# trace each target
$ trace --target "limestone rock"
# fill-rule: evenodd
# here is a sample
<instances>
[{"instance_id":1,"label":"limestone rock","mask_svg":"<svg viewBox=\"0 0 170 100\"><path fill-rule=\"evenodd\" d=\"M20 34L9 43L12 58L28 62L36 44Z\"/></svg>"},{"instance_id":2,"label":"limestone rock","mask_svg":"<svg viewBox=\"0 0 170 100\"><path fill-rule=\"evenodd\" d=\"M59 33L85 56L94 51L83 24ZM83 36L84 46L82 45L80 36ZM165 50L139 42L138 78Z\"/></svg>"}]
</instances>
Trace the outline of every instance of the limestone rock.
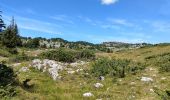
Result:
<instances>
[{"instance_id":1,"label":"limestone rock","mask_svg":"<svg viewBox=\"0 0 170 100\"><path fill-rule=\"evenodd\" d=\"M100 88L104 86L104 85L100 83L96 83L93 85L97 88Z\"/></svg>"},{"instance_id":2,"label":"limestone rock","mask_svg":"<svg viewBox=\"0 0 170 100\"><path fill-rule=\"evenodd\" d=\"M151 78L147 77L143 77L142 76L141 81L146 82L152 82L154 80Z\"/></svg>"},{"instance_id":3,"label":"limestone rock","mask_svg":"<svg viewBox=\"0 0 170 100\"><path fill-rule=\"evenodd\" d=\"M83 96L84 97L90 97L95 96L90 92L86 92L88 93L84 93Z\"/></svg>"}]
</instances>

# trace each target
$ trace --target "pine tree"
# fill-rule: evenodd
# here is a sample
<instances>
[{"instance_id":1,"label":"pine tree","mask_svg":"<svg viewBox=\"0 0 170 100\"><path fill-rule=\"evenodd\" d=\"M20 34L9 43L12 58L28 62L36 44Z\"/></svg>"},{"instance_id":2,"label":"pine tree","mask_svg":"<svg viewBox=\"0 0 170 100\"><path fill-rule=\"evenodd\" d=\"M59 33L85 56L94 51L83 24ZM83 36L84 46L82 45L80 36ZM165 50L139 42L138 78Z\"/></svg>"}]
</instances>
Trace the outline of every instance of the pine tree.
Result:
<instances>
[{"instance_id":1,"label":"pine tree","mask_svg":"<svg viewBox=\"0 0 170 100\"><path fill-rule=\"evenodd\" d=\"M3 45L4 45L9 48L15 48L17 46L21 46L22 44L19 34L17 25L14 19L14 18L13 16L11 23L4 32L2 37L3 37L2 41Z\"/></svg>"},{"instance_id":2,"label":"pine tree","mask_svg":"<svg viewBox=\"0 0 170 100\"><path fill-rule=\"evenodd\" d=\"M5 28L5 25L3 20L2 19L2 14L1 16L2 11L0 11L0 32L2 32L2 28Z\"/></svg>"}]
</instances>

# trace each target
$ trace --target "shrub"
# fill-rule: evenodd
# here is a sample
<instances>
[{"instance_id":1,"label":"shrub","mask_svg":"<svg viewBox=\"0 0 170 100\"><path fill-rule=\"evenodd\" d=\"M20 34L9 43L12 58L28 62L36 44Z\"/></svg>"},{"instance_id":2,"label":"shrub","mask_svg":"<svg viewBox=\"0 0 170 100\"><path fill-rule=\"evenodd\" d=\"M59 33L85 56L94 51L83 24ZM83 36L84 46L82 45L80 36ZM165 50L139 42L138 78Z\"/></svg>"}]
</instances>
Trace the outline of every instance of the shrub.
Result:
<instances>
[{"instance_id":1,"label":"shrub","mask_svg":"<svg viewBox=\"0 0 170 100\"><path fill-rule=\"evenodd\" d=\"M62 62L70 62L68 63L76 61L78 59L85 60L90 59L94 59L95 57L95 56L94 52L93 52L89 50L78 51L69 49L59 48L60 49L50 51L44 52L39 55L41 58L46 59L54 60Z\"/></svg>"},{"instance_id":2,"label":"shrub","mask_svg":"<svg viewBox=\"0 0 170 100\"><path fill-rule=\"evenodd\" d=\"M131 74L135 74L139 71L144 69L145 68L144 65L140 64L141 63L136 63L132 61L125 59L114 59L103 58L96 60L92 65L92 67L91 71L93 75L97 76L101 76L110 75L116 77L122 78L126 76L125 75L128 73Z\"/></svg>"},{"instance_id":3,"label":"shrub","mask_svg":"<svg viewBox=\"0 0 170 100\"><path fill-rule=\"evenodd\" d=\"M9 57L11 55L8 51L4 49L0 49L0 56L5 57Z\"/></svg>"},{"instance_id":4,"label":"shrub","mask_svg":"<svg viewBox=\"0 0 170 100\"><path fill-rule=\"evenodd\" d=\"M160 66L159 71L162 72L170 72L170 62L166 62L168 63L165 63L161 65Z\"/></svg>"},{"instance_id":5,"label":"shrub","mask_svg":"<svg viewBox=\"0 0 170 100\"><path fill-rule=\"evenodd\" d=\"M9 53L14 54L18 54L17 48L7 48Z\"/></svg>"},{"instance_id":6,"label":"shrub","mask_svg":"<svg viewBox=\"0 0 170 100\"><path fill-rule=\"evenodd\" d=\"M17 79L16 78L16 74L14 74L14 72L12 68L5 66L7 65L0 64L0 98L4 97L5 96L14 96L16 93L15 89L15 85L19 84L18 83Z\"/></svg>"},{"instance_id":7,"label":"shrub","mask_svg":"<svg viewBox=\"0 0 170 100\"><path fill-rule=\"evenodd\" d=\"M93 69L90 71L96 76L104 76L108 74L109 74L110 70L112 69L110 65L111 61L109 59L105 58L103 58L96 60L92 65Z\"/></svg>"},{"instance_id":8,"label":"shrub","mask_svg":"<svg viewBox=\"0 0 170 100\"><path fill-rule=\"evenodd\" d=\"M134 75L140 72L140 71L145 69L146 65L146 64L141 63L137 62L138 63L134 62L131 62L130 65L129 70L128 68L129 73L130 73Z\"/></svg>"},{"instance_id":9,"label":"shrub","mask_svg":"<svg viewBox=\"0 0 170 100\"><path fill-rule=\"evenodd\" d=\"M74 51L70 51L62 48L63 49L54 50L46 52L40 54L40 57L43 58L53 60L64 62L73 62L74 61L76 57L75 58L76 54L75 56L76 53Z\"/></svg>"},{"instance_id":10,"label":"shrub","mask_svg":"<svg viewBox=\"0 0 170 100\"><path fill-rule=\"evenodd\" d=\"M164 91L159 89L155 87L154 90L155 93L163 100L170 100L170 90L166 90Z\"/></svg>"},{"instance_id":11,"label":"shrub","mask_svg":"<svg viewBox=\"0 0 170 100\"><path fill-rule=\"evenodd\" d=\"M80 56L77 58L82 59L95 59L95 53L93 51L85 49L85 50L80 51L79 54Z\"/></svg>"},{"instance_id":12,"label":"shrub","mask_svg":"<svg viewBox=\"0 0 170 100\"><path fill-rule=\"evenodd\" d=\"M26 41L28 42L24 42L23 45L24 47L31 48L38 48L40 45L39 41L40 43L40 39L38 38L33 38L35 39L30 39Z\"/></svg>"},{"instance_id":13,"label":"shrub","mask_svg":"<svg viewBox=\"0 0 170 100\"><path fill-rule=\"evenodd\" d=\"M27 56L23 51L21 54L15 55L9 59L11 62L15 62L28 61L34 59L34 57L31 57Z\"/></svg>"},{"instance_id":14,"label":"shrub","mask_svg":"<svg viewBox=\"0 0 170 100\"><path fill-rule=\"evenodd\" d=\"M162 72L170 72L170 65L169 67L170 63L170 53L164 53L162 54L149 56L144 59L148 61L146 62L150 62L148 63L155 66L157 66L159 67L159 71Z\"/></svg>"}]
</instances>

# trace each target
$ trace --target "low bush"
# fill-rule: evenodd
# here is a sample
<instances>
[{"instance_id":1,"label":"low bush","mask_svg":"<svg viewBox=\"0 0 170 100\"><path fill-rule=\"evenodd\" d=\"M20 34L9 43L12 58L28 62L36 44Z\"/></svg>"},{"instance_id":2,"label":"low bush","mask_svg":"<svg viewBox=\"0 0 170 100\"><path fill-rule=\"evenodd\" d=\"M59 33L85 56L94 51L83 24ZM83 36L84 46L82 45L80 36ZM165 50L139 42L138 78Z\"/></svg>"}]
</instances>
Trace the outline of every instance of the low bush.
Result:
<instances>
[{"instance_id":1,"label":"low bush","mask_svg":"<svg viewBox=\"0 0 170 100\"><path fill-rule=\"evenodd\" d=\"M14 96L16 94L15 87L18 83L17 78L15 77L17 77L12 68L5 66L7 65L0 64L0 98L7 96Z\"/></svg>"},{"instance_id":2,"label":"low bush","mask_svg":"<svg viewBox=\"0 0 170 100\"><path fill-rule=\"evenodd\" d=\"M69 49L60 48L60 49L50 51L44 52L39 55L40 58L54 60L62 62L69 62L67 63L73 62L77 60L78 60L82 59L80 60L94 59L95 57L95 56L94 52L93 52L89 50L78 51Z\"/></svg>"},{"instance_id":3,"label":"low bush","mask_svg":"<svg viewBox=\"0 0 170 100\"><path fill-rule=\"evenodd\" d=\"M0 49L0 56L5 57L9 57L11 55L8 51L4 49Z\"/></svg>"},{"instance_id":4,"label":"low bush","mask_svg":"<svg viewBox=\"0 0 170 100\"><path fill-rule=\"evenodd\" d=\"M162 54L149 56L144 59L148 62L149 62L149 64L156 66L160 67L159 68L159 71L162 72L170 72L170 65L169 67L170 63L170 53L164 53Z\"/></svg>"},{"instance_id":5,"label":"low bush","mask_svg":"<svg viewBox=\"0 0 170 100\"><path fill-rule=\"evenodd\" d=\"M95 59L95 53L93 51L86 49L81 51L80 51L78 55L80 55L76 58L81 59L87 59L85 60L90 59Z\"/></svg>"},{"instance_id":6,"label":"low bush","mask_svg":"<svg viewBox=\"0 0 170 100\"><path fill-rule=\"evenodd\" d=\"M23 61L27 61L32 60L36 57L32 57L28 56L23 52L22 53L17 55L13 55L9 60L11 62L18 62L18 63Z\"/></svg>"},{"instance_id":7,"label":"low bush","mask_svg":"<svg viewBox=\"0 0 170 100\"><path fill-rule=\"evenodd\" d=\"M12 54L18 54L18 52L17 48L7 48L8 52Z\"/></svg>"},{"instance_id":8,"label":"low bush","mask_svg":"<svg viewBox=\"0 0 170 100\"><path fill-rule=\"evenodd\" d=\"M154 92L161 98L159 99L166 100L170 100L170 90L166 90L164 91L159 89L155 87L154 90Z\"/></svg>"},{"instance_id":9,"label":"low bush","mask_svg":"<svg viewBox=\"0 0 170 100\"><path fill-rule=\"evenodd\" d=\"M67 50L65 49L57 49L59 50L54 50L42 53L39 55L41 58L53 60L64 62L71 62L75 61L76 56L76 52Z\"/></svg>"},{"instance_id":10,"label":"low bush","mask_svg":"<svg viewBox=\"0 0 170 100\"><path fill-rule=\"evenodd\" d=\"M105 58L101 58L97 60L92 64L92 66L91 73L96 76L98 77L99 76L104 76L108 75L121 78L125 77L127 73L128 75L128 73L131 74L135 74L140 71L144 69L145 67L146 66L140 63L136 63L132 61L125 59L113 59Z\"/></svg>"}]
</instances>

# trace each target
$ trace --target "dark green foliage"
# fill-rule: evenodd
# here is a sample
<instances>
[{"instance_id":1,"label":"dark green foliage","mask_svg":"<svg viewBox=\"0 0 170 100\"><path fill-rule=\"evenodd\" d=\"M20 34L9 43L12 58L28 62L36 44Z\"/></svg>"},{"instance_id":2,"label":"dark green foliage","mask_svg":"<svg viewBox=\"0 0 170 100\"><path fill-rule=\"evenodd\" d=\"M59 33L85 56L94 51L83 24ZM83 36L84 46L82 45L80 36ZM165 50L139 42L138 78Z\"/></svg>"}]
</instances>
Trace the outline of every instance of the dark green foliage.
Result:
<instances>
[{"instance_id":1,"label":"dark green foliage","mask_svg":"<svg viewBox=\"0 0 170 100\"><path fill-rule=\"evenodd\" d=\"M134 62L130 62L130 66L128 70L129 72L130 73L134 75L135 75L140 72L140 71L145 69L146 65L142 63L137 62L139 63Z\"/></svg>"},{"instance_id":2,"label":"dark green foliage","mask_svg":"<svg viewBox=\"0 0 170 100\"><path fill-rule=\"evenodd\" d=\"M129 60L123 59L112 59L106 58L102 58L97 60L92 64L92 71L91 69L92 74L94 74L96 76L101 76L110 75L115 77L124 78L128 72L130 74L135 74L139 71L144 69L145 67L144 65L137 63L134 62Z\"/></svg>"},{"instance_id":3,"label":"dark green foliage","mask_svg":"<svg viewBox=\"0 0 170 100\"><path fill-rule=\"evenodd\" d=\"M61 48L57 50L54 50L42 53L41 55L40 53L40 57L47 59L48 59L64 62L71 62L75 61L76 56L76 52L74 51L68 50Z\"/></svg>"},{"instance_id":4,"label":"dark green foliage","mask_svg":"<svg viewBox=\"0 0 170 100\"><path fill-rule=\"evenodd\" d=\"M154 88L154 92L159 96L161 100L170 100L170 91L168 90L163 91L157 88Z\"/></svg>"},{"instance_id":5,"label":"dark green foliage","mask_svg":"<svg viewBox=\"0 0 170 100\"><path fill-rule=\"evenodd\" d=\"M84 59L95 59L95 53L93 51L86 49L81 51L80 50L80 54L79 52L80 56L79 59L83 58Z\"/></svg>"},{"instance_id":6,"label":"dark green foliage","mask_svg":"<svg viewBox=\"0 0 170 100\"><path fill-rule=\"evenodd\" d=\"M0 50L0 56L5 57L9 57L11 55L6 49L2 47Z\"/></svg>"},{"instance_id":7,"label":"dark green foliage","mask_svg":"<svg viewBox=\"0 0 170 100\"><path fill-rule=\"evenodd\" d=\"M73 62L77 60L86 60L91 59L91 60L95 59L95 55L94 52L90 51L91 50L86 50L78 51L69 49L59 48L59 49L46 52L40 54L40 57L45 59L49 59L63 62Z\"/></svg>"},{"instance_id":8,"label":"dark green foliage","mask_svg":"<svg viewBox=\"0 0 170 100\"><path fill-rule=\"evenodd\" d=\"M15 55L9 59L11 62L18 62L18 63L23 61L27 61L32 60L36 57L32 57L28 56L23 52L21 54Z\"/></svg>"},{"instance_id":9,"label":"dark green foliage","mask_svg":"<svg viewBox=\"0 0 170 100\"><path fill-rule=\"evenodd\" d=\"M1 86L5 86L14 82L14 80L15 76L13 71L12 68L5 66L7 65L0 64L0 84Z\"/></svg>"},{"instance_id":10,"label":"dark green foliage","mask_svg":"<svg viewBox=\"0 0 170 100\"><path fill-rule=\"evenodd\" d=\"M159 71L162 72L170 72L170 65L169 67L170 63L170 53L164 53L162 54L149 56L144 59L148 62L150 63L148 64L151 64L155 66L158 66L159 67Z\"/></svg>"},{"instance_id":11,"label":"dark green foliage","mask_svg":"<svg viewBox=\"0 0 170 100\"><path fill-rule=\"evenodd\" d=\"M0 32L2 32L2 28L5 28L6 27L2 18L1 12L3 11L0 11Z\"/></svg>"},{"instance_id":12,"label":"dark green foliage","mask_svg":"<svg viewBox=\"0 0 170 100\"><path fill-rule=\"evenodd\" d=\"M101 58L103 59L99 59L93 63L92 68L93 66L92 73L96 75L94 76L104 76L108 74L109 74L112 69L110 63L111 65L111 61L110 60L106 58Z\"/></svg>"},{"instance_id":13,"label":"dark green foliage","mask_svg":"<svg viewBox=\"0 0 170 100\"><path fill-rule=\"evenodd\" d=\"M18 83L17 78L16 80L16 75L13 70L12 68L5 66L7 65L0 64L0 98L1 98L5 96L14 96L16 94L15 87Z\"/></svg>"},{"instance_id":14,"label":"dark green foliage","mask_svg":"<svg viewBox=\"0 0 170 100\"><path fill-rule=\"evenodd\" d=\"M18 54L18 52L17 48L7 48L8 52L12 54Z\"/></svg>"},{"instance_id":15,"label":"dark green foliage","mask_svg":"<svg viewBox=\"0 0 170 100\"><path fill-rule=\"evenodd\" d=\"M17 25L14 20L13 18L11 23L3 33L2 36L2 44L7 47L10 48L15 48L17 46L21 46L22 44L18 31Z\"/></svg>"},{"instance_id":16,"label":"dark green foliage","mask_svg":"<svg viewBox=\"0 0 170 100\"><path fill-rule=\"evenodd\" d=\"M23 43L23 46L29 48L37 48L41 45L39 43L40 39L39 38L35 38L33 39L28 39L27 42Z\"/></svg>"}]
</instances>

